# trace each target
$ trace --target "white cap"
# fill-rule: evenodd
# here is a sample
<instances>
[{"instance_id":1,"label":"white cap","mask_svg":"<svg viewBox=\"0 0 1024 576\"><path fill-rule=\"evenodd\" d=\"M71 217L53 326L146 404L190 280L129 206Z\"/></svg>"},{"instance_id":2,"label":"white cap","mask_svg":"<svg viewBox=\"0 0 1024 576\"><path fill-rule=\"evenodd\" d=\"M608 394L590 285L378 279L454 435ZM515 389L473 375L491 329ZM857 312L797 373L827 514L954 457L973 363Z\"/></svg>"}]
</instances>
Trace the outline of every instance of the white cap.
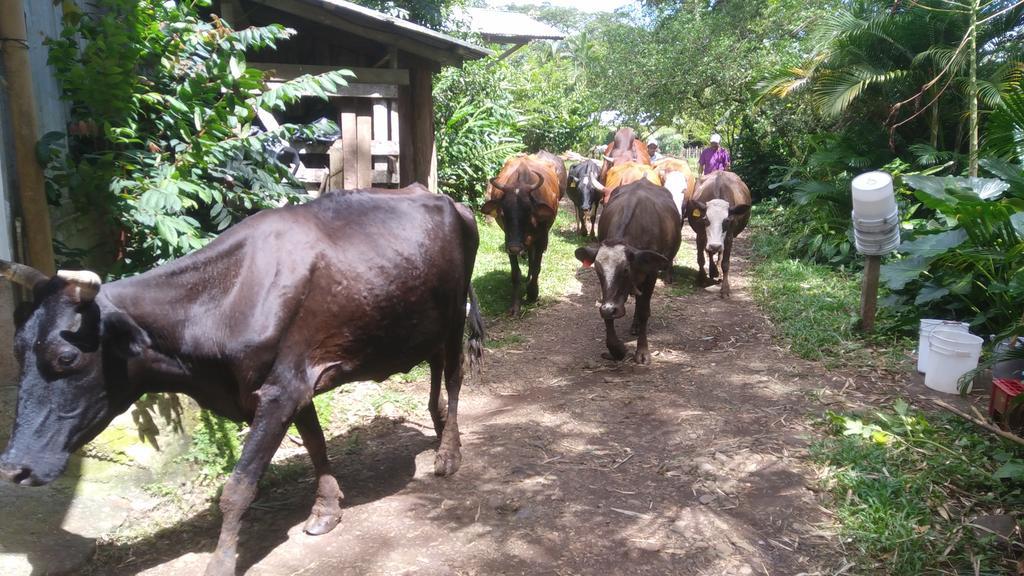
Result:
<instances>
[{"instance_id":1,"label":"white cap","mask_svg":"<svg viewBox=\"0 0 1024 576\"><path fill-rule=\"evenodd\" d=\"M660 144L659 143L656 139L652 138L649 138L647 142L648 145L653 145L657 146Z\"/></svg>"},{"instance_id":2,"label":"white cap","mask_svg":"<svg viewBox=\"0 0 1024 576\"><path fill-rule=\"evenodd\" d=\"M720 135L716 133L711 135L710 140L711 143L720 143L721 141L721 137Z\"/></svg>"}]
</instances>

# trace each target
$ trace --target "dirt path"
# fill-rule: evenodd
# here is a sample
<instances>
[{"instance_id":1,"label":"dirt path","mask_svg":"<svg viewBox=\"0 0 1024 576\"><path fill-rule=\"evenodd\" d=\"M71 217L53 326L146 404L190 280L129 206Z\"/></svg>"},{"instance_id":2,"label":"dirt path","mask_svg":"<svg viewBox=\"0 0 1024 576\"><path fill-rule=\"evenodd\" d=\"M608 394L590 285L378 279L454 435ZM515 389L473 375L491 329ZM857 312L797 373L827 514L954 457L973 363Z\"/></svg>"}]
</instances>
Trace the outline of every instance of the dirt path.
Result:
<instances>
[{"instance_id":1,"label":"dirt path","mask_svg":"<svg viewBox=\"0 0 1024 576\"><path fill-rule=\"evenodd\" d=\"M807 417L822 414L822 392L843 379L778 347L769 324L749 297L745 239L734 256L733 299L722 302L714 290L673 297L669 288L660 285L653 301L651 348L655 356L650 367L602 360L604 327L593 305L598 293L593 271L579 269L582 291L514 322L504 321L491 328L492 338L518 334L517 343L489 353L482 382L468 382L461 407L464 464L452 479L435 478L431 472L436 441L425 423L381 419L360 432L361 448L353 451L347 436L330 440L335 469L347 497L344 521L332 534L314 538L300 533L314 489L308 472L292 485L263 494L244 527L240 567L252 575L347 574L357 575L632 574L769 574L832 573L840 563L815 494L807 487L815 484L804 458L808 438ZM93 567L102 573L167 575L199 573L216 541L219 519L206 513L124 550L118 567ZM685 241L677 262L692 260L692 240ZM628 332L628 322L620 321L620 333Z\"/></svg>"}]
</instances>

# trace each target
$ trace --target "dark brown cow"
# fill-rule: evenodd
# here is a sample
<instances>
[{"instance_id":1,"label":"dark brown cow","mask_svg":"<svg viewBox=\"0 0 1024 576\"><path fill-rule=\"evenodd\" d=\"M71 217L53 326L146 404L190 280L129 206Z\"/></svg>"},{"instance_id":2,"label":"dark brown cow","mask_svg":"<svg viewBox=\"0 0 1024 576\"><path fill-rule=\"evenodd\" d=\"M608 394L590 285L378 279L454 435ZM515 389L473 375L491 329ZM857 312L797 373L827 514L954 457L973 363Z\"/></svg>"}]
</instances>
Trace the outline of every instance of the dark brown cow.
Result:
<instances>
[{"instance_id":1,"label":"dark brown cow","mask_svg":"<svg viewBox=\"0 0 1024 576\"><path fill-rule=\"evenodd\" d=\"M713 281L719 275L715 260L719 259L722 274L720 295L723 299L730 295L728 272L733 239L745 229L750 217L751 196L748 188L736 173L725 171L717 171L701 179L692 197L687 202L687 218L697 237L696 242L697 255L700 271L697 283L704 286L709 276ZM705 250L708 256L708 274L705 274Z\"/></svg>"},{"instance_id":2,"label":"dark brown cow","mask_svg":"<svg viewBox=\"0 0 1024 576\"><path fill-rule=\"evenodd\" d=\"M625 303L630 294L636 294L636 304L632 332L639 335L634 359L638 364L647 364L650 360L647 338L647 331L651 300L659 271L669 267L681 244L681 222L678 211L674 208L672 196L666 189L647 180L640 180L622 187L605 207L599 222L599 245L576 249L575 256L587 267L594 264L601 286L600 313L605 322L607 352L606 357L617 360L622 359L626 353L625 346L616 334L614 320L625 315Z\"/></svg>"},{"instance_id":3,"label":"dark brown cow","mask_svg":"<svg viewBox=\"0 0 1024 576\"><path fill-rule=\"evenodd\" d=\"M24 485L45 485L63 472L70 454L88 442L145 393L182 392L221 416L251 424L242 453L220 499L223 521L219 542L205 573L214 576L234 575L241 517L255 497L257 484L288 428L294 422L314 463L318 493L304 531L323 535L340 523L342 492L330 471L325 442L311 398L347 382L383 379L428 360L432 369L428 407L440 440L433 471L438 475L451 476L461 465L458 406L462 378L463 334L470 296L470 363L479 360L483 329L470 281L479 240L472 211L446 197L413 190L391 194L331 193L306 204L258 213L228 230L202 250L140 275L102 285L92 272L62 272L52 278L26 266L0 261L0 275L32 289L35 307L17 329L14 347L22 369L13 435L0 460L0 478ZM439 406L442 377L447 391L447 410Z\"/></svg>"},{"instance_id":4,"label":"dark brown cow","mask_svg":"<svg viewBox=\"0 0 1024 576\"><path fill-rule=\"evenodd\" d=\"M636 137L635 133L630 127L622 127L616 133L613 139L607 146L604 155L604 161L599 178L601 182L605 182L608 171L613 167L629 162L636 162L642 164L651 165L650 155L644 142Z\"/></svg>"},{"instance_id":5,"label":"dark brown cow","mask_svg":"<svg viewBox=\"0 0 1024 576\"><path fill-rule=\"evenodd\" d=\"M518 315L520 308L521 288L520 254L527 253L529 263L526 294L528 302L536 300L539 292L538 282L542 258L547 247L550 228L556 218L559 201L566 190L567 174L563 160L545 151L533 155L518 155L508 159L497 177L491 180L487 200L482 207L483 212L494 217L505 233L505 246L511 265L513 292L509 314Z\"/></svg>"}]
</instances>

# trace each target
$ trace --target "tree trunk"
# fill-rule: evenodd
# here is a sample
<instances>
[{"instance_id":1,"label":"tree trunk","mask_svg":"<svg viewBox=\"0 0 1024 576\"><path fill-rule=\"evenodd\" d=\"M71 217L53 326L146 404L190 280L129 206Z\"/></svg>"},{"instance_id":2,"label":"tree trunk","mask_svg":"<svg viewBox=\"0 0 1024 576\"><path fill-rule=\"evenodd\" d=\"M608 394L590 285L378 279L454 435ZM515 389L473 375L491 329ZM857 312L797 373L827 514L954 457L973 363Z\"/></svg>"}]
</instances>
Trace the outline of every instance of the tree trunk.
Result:
<instances>
[{"instance_id":1,"label":"tree trunk","mask_svg":"<svg viewBox=\"0 0 1024 576\"><path fill-rule=\"evenodd\" d=\"M45 189L44 175L36 156L37 130L37 117L32 85L31 67L29 62L24 10L21 0L0 0L0 37L5 69L10 110L21 213L24 220L27 249L27 263L46 274L53 274L55 270L51 227Z\"/></svg>"},{"instance_id":2,"label":"tree trunk","mask_svg":"<svg viewBox=\"0 0 1024 576\"><path fill-rule=\"evenodd\" d=\"M970 106L969 119L969 136L970 140L969 153L969 174L972 178L978 175L978 136L979 124L977 74L977 19L980 8L980 0L972 0L970 19L970 27L968 31L970 35L970 51L969 102Z\"/></svg>"}]
</instances>

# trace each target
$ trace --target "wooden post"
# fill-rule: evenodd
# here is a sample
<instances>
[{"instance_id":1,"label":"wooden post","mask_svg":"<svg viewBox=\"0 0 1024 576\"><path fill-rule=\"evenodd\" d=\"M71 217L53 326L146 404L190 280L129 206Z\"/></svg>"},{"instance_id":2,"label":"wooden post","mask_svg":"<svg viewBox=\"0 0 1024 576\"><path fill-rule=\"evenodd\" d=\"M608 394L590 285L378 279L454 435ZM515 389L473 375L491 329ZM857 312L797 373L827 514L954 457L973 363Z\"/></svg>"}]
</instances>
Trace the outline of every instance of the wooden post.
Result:
<instances>
[{"instance_id":1,"label":"wooden post","mask_svg":"<svg viewBox=\"0 0 1024 576\"><path fill-rule=\"evenodd\" d=\"M431 173L434 160L434 126L432 88L432 78L433 74L430 70L422 68L411 68L410 77L412 92L412 107L413 140L412 144L414 160L414 180L426 186L431 187L431 192L436 192L436 175L432 180Z\"/></svg>"},{"instance_id":2,"label":"wooden post","mask_svg":"<svg viewBox=\"0 0 1024 576\"><path fill-rule=\"evenodd\" d=\"M866 260L864 270L861 305L860 313L861 319L861 330L865 332L872 332L874 327L877 305L877 300L879 280L881 256L870 256L865 256Z\"/></svg>"},{"instance_id":3,"label":"wooden post","mask_svg":"<svg viewBox=\"0 0 1024 576\"><path fill-rule=\"evenodd\" d=\"M29 61L25 17L21 0L0 0L0 46L3 54L15 153L15 162L21 211L26 229L27 251L27 263L45 274L55 274L52 234L43 173L37 160L35 150L37 140L37 117L33 93L31 69Z\"/></svg>"},{"instance_id":4,"label":"wooden post","mask_svg":"<svg viewBox=\"0 0 1024 576\"><path fill-rule=\"evenodd\" d=\"M344 163L344 157L342 139L336 139L328 149L329 163L329 173L327 181L327 191L344 190L344 180L343 180L345 168Z\"/></svg>"}]
</instances>

